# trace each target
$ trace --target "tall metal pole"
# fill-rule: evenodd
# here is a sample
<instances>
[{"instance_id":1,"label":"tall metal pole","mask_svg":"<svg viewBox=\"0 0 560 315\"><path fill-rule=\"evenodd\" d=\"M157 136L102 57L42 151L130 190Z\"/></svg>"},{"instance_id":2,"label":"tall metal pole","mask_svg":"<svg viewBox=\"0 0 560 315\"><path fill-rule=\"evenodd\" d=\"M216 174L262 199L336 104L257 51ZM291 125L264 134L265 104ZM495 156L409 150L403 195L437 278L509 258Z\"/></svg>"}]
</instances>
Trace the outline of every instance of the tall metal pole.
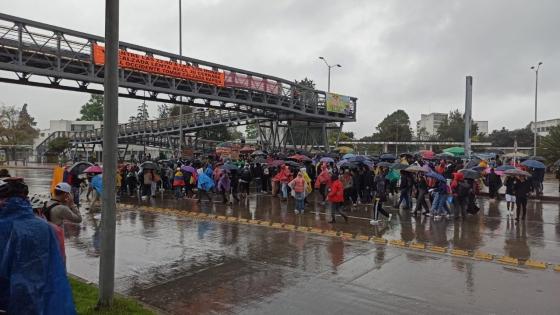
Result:
<instances>
[{"instance_id":1,"label":"tall metal pole","mask_svg":"<svg viewBox=\"0 0 560 315\"><path fill-rule=\"evenodd\" d=\"M117 156L118 148L117 144L118 114L118 59L119 37L119 0L106 0L105 35L104 105L103 151L102 155L104 171L103 178L102 210L101 223L101 240L99 272L99 298L98 305L103 306L112 305L114 289L115 256L116 200L116 188Z\"/></svg>"},{"instance_id":2,"label":"tall metal pole","mask_svg":"<svg viewBox=\"0 0 560 315\"><path fill-rule=\"evenodd\" d=\"M183 105L179 103L179 124L180 122L179 131L179 137L178 152L179 150L178 157L182 157L182 153L183 131ZM182 58L182 0L179 0L179 54ZM179 95L179 97L180 102L182 98Z\"/></svg>"},{"instance_id":3,"label":"tall metal pole","mask_svg":"<svg viewBox=\"0 0 560 315\"><path fill-rule=\"evenodd\" d=\"M465 108L465 117L464 122L465 120L464 135L464 150L466 158L469 159L471 151L471 127L472 121L471 123L472 109L472 87L473 81L472 76L466 76L466 85Z\"/></svg>"},{"instance_id":4,"label":"tall metal pole","mask_svg":"<svg viewBox=\"0 0 560 315\"><path fill-rule=\"evenodd\" d=\"M540 62L539 62L536 67L534 65L530 68L535 70L535 90L534 119L534 125L533 123L534 131L534 154L536 157L537 153L537 107L538 87L538 75L540 66L544 63Z\"/></svg>"},{"instance_id":5,"label":"tall metal pole","mask_svg":"<svg viewBox=\"0 0 560 315\"><path fill-rule=\"evenodd\" d=\"M321 57L318 58L322 60L328 68L328 90L327 88L328 93L330 93L331 79L331 69L334 67L341 67L341 65L339 64L330 65L325 58L321 56ZM328 137L327 132L326 123L322 123L323 141L324 143L325 151L327 151L329 147L328 141Z\"/></svg>"}]
</instances>

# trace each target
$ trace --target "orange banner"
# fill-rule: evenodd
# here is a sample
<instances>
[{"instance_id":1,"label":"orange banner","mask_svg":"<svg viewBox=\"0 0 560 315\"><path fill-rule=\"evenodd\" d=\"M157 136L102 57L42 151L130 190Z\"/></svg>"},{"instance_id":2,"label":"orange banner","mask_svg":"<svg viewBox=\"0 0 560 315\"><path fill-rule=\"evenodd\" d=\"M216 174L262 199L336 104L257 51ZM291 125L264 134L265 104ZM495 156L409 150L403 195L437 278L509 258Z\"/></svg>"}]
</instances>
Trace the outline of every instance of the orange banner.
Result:
<instances>
[{"instance_id":1,"label":"orange banner","mask_svg":"<svg viewBox=\"0 0 560 315\"><path fill-rule=\"evenodd\" d=\"M175 62L162 60L149 56L136 54L121 50L119 50L119 67L126 69L152 73L166 76L201 82L223 87L225 79L224 73L195 67L192 66L179 64ZM93 43L93 51L94 63L97 65L105 65L105 48Z\"/></svg>"}]
</instances>

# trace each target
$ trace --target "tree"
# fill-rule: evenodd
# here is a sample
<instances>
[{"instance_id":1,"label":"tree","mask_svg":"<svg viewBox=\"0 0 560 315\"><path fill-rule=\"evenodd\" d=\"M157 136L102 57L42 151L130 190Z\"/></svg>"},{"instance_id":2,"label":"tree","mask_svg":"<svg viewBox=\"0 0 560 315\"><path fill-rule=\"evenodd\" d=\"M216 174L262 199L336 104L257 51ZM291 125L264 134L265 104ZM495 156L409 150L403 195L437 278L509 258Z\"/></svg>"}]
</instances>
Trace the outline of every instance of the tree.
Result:
<instances>
[{"instance_id":1,"label":"tree","mask_svg":"<svg viewBox=\"0 0 560 315\"><path fill-rule=\"evenodd\" d=\"M78 120L87 121L103 121L103 112L104 100L103 95L98 95L90 94L90 98L86 104L82 105L80 112L81 116Z\"/></svg>"},{"instance_id":2,"label":"tree","mask_svg":"<svg viewBox=\"0 0 560 315\"><path fill-rule=\"evenodd\" d=\"M410 127L410 120L408 114L402 110L399 109L384 118L384 119L376 128L377 132L373 136L376 141L408 141L412 140L412 131Z\"/></svg>"},{"instance_id":3,"label":"tree","mask_svg":"<svg viewBox=\"0 0 560 315\"><path fill-rule=\"evenodd\" d=\"M438 128L436 133L439 141L458 141L456 142L464 141L464 132L465 124L464 115L458 110L454 110L449 113L448 117L444 119ZM478 125L471 121L471 135L474 137L478 135Z\"/></svg>"},{"instance_id":4,"label":"tree","mask_svg":"<svg viewBox=\"0 0 560 315\"><path fill-rule=\"evenodd\" d=\"M247 124L245 127L245 134L247 139L256 139L258 135L257 124L255 123L250 123L252 124Z\"/></svg>"},{"instance_id":5,"label":"tree","mask_svg":"<svg viewBox=\"0 0 560 315\"><path fill-rule=\"evenodd\" d=\"M169 115L170 109L168 105L164 103L165 104L162 104L158 105L158 118L163 119L169 118Z\"/></svg>"},{"instance_id":6,"label":"tree","mask_svg":"<svg viewBox=\"0 0 560 315\"><path fill-rule=\"evenodd\" d=\"M560 125L550 128L548 136L541 137L540 142L538 148L538 154L546 158L548 162L553 163L560 159Z\"/></svg>"},{"instance_id":7,"label":"tree","mask_svg":"<svg viewBox=\"0 0 560 315\"><path fill-rule=\"evenodd\" d=\"M137 108L137 112L136 115L132 116L129 117L129 122L138 122L145 121L149 119L149 114L147 109L147 105L144 100Z\"/></svg>"},{"instance_id":8,"label":"tree","mask_svg":"<svg viewBox=\"0 0 560 315\"><path fill-rule=\"evenodd\" d=\"M31 117L27 111L27 103L21 109L14 106L4 106L0 107L0 144L13 146L20 145L29 145L33 144L33 140L39 135L39 130L35 128L36 124L33 117ZM16 151L16 147L12 147L12 159L15 158Z\"/></svg>"},{"instance_id":9,"label":"tree","mask_svg":"<svg viewBox=\"0 0 560 315\"><path fill-rule=\"evenodd\" d=\"M313 89L315 89L316 84L312 81L314 80L308 79L307 77L302 80L299 81L295 80L295 83L299 85L300 85Z\"/></svg>"},{"instance_id":10,"label":"tree","mask_svg":"<svg viewBox=\"0 0 560 315\"><path fill-rule=\"evenodd\" d=\"M55 139L48 143L48 152L51 153L55 154L59 154L65 151L70 146L70 142L68 138L55 138Z\"/></svg>"}]
</instances>

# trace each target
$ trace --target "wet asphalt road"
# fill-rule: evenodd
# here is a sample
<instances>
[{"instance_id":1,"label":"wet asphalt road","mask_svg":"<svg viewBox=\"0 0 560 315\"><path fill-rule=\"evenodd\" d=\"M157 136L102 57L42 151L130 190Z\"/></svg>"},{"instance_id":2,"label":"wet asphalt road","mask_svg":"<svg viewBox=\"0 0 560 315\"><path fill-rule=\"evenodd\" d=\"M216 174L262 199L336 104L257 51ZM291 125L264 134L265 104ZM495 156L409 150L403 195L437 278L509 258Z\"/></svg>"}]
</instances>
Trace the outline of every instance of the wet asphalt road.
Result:
<instances>
[{"instance_id":1,"label":"wet asphalt road","mask_svg":"<svg viewBox=\"0 0 560 315\"><path fill-rule=\"evenodd\" d=\"M468 314L515 313L522 314L556 314L560 305L557 296L560 273L549 270L543 271L395 248L356 241L344 241L338 238L245 225L204 221L134 210L118 212L116 282L118 291L134 296L147 303L174 314L398 314ZM485 199L481 205L485 214L462 221L435 221L417 219L402 211L392 211L396 216L389 225L372 228L367 221L368 212L361 208L355 210L349 224L337 223L334 228L348 232L379 236L387 238L430 242L437 245L482 250L497 254L506 254L523 259L530 258L560 263L560 204L531 202L527 222L516 224L506 218L504 202L490 203ZM313 203L305 216L294 216L292 203L286 204L268 196L254 196L246 203L229 207L216 202L197 204L190 200L175 201L157 199L153 201L123 200L129 203L163 206L312 226L327 226L322 205ZM68 271L91 281L97 282L99 243L99 214L82 211L85 221L80 225L66 225ZM49 184L49 170L17 170L16 174L28 178L32 191L45 191Z\"/></svg>"}]
</instances>

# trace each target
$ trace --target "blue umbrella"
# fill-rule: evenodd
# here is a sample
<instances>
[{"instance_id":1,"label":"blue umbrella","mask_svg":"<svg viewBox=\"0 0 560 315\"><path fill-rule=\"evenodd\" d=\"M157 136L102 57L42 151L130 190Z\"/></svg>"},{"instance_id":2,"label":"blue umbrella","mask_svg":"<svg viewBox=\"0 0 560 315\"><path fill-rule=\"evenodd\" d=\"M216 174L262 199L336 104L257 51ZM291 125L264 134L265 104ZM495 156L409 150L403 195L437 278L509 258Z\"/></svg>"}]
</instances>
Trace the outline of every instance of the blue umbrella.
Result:
<instances>
[{"instance_id":1,"label":"blue umbrella","mask_svg":"<svg viewBox=\"0 0 560 315\"><path fill-rule=\"evenodd\" d=\"M534 160L526 160L521 163L521 164L528 167L538 169L543 169L547 167L541 162Z\"/></svg>"},{"instance_id":2,"label":"blue umbrella","mask_svg":"<svg viewBox=\"0 0 560 315\"><path fill-rule=\"evenodd\" d=\"M483 172L481 171L485 170L485 168L481 166L474 166L476 167L467 168L473 171L479 172Z\"/></svg>"},{"instance_id":3,"label":"blue umbrella","mask_svg":"<svg viewBox=\"0 0 560 315\"><path fill-rule=\"evenodd\" d=\"M368 158L364 156L360 155L349 159L349 161L356 162L363 162L367 160L368 160Z\"/></svg>"},{"instance_id":4,"label":"blue umbrella","mask_svg":"<svg viewBox=\"0 0 560 315\"><path fill-rule=\"evenodd\" d=\"M329 163L334 162L334 159L330 157L324 157L320 159L320 162Z\"/></svg>"},{"instance_id":5,"label":"blue umbrella","mask_svg":"<svg viewBox=\"0 0 560 315\"><path fill-rule=\"evenodd\" d=\"M348 153L344 155L343 154L342 159L348 159L353 158L356 156L354 155L356 154Z\"/></svg>"},{"instance_id":6,"label":"blue umbrella","mask_svg":"<svg viewBox=\"0 0 560 315\"><path fill-rule=\"evenodd\" d=\"M376 164L376 166L381 167L391 167L392 165L392 163L386 162L380 162Z\"/></svg>"},{"instance_id":7,"label":"blue umbrella","mask_svg":"<svg viewBox=\"0 0 560 315\"><path fill-rule=\"evenodd\" d=\"M494 170L499 171L504 171L512 169L515 169L515 167L511 165L502 165L498 167Z\"/></svg>"},{"instance_id":8,"label":"blue umbrella","mask_svg":"<svg viewBox=\"0 0 560 315\"><path fill-rule=\"evenodd\" d=\"M438 173L434 172L430 172L425 175L425 176L433 178L440 181L444 181L446 180L444 176Z\"/></svg>"}]
</instances>

